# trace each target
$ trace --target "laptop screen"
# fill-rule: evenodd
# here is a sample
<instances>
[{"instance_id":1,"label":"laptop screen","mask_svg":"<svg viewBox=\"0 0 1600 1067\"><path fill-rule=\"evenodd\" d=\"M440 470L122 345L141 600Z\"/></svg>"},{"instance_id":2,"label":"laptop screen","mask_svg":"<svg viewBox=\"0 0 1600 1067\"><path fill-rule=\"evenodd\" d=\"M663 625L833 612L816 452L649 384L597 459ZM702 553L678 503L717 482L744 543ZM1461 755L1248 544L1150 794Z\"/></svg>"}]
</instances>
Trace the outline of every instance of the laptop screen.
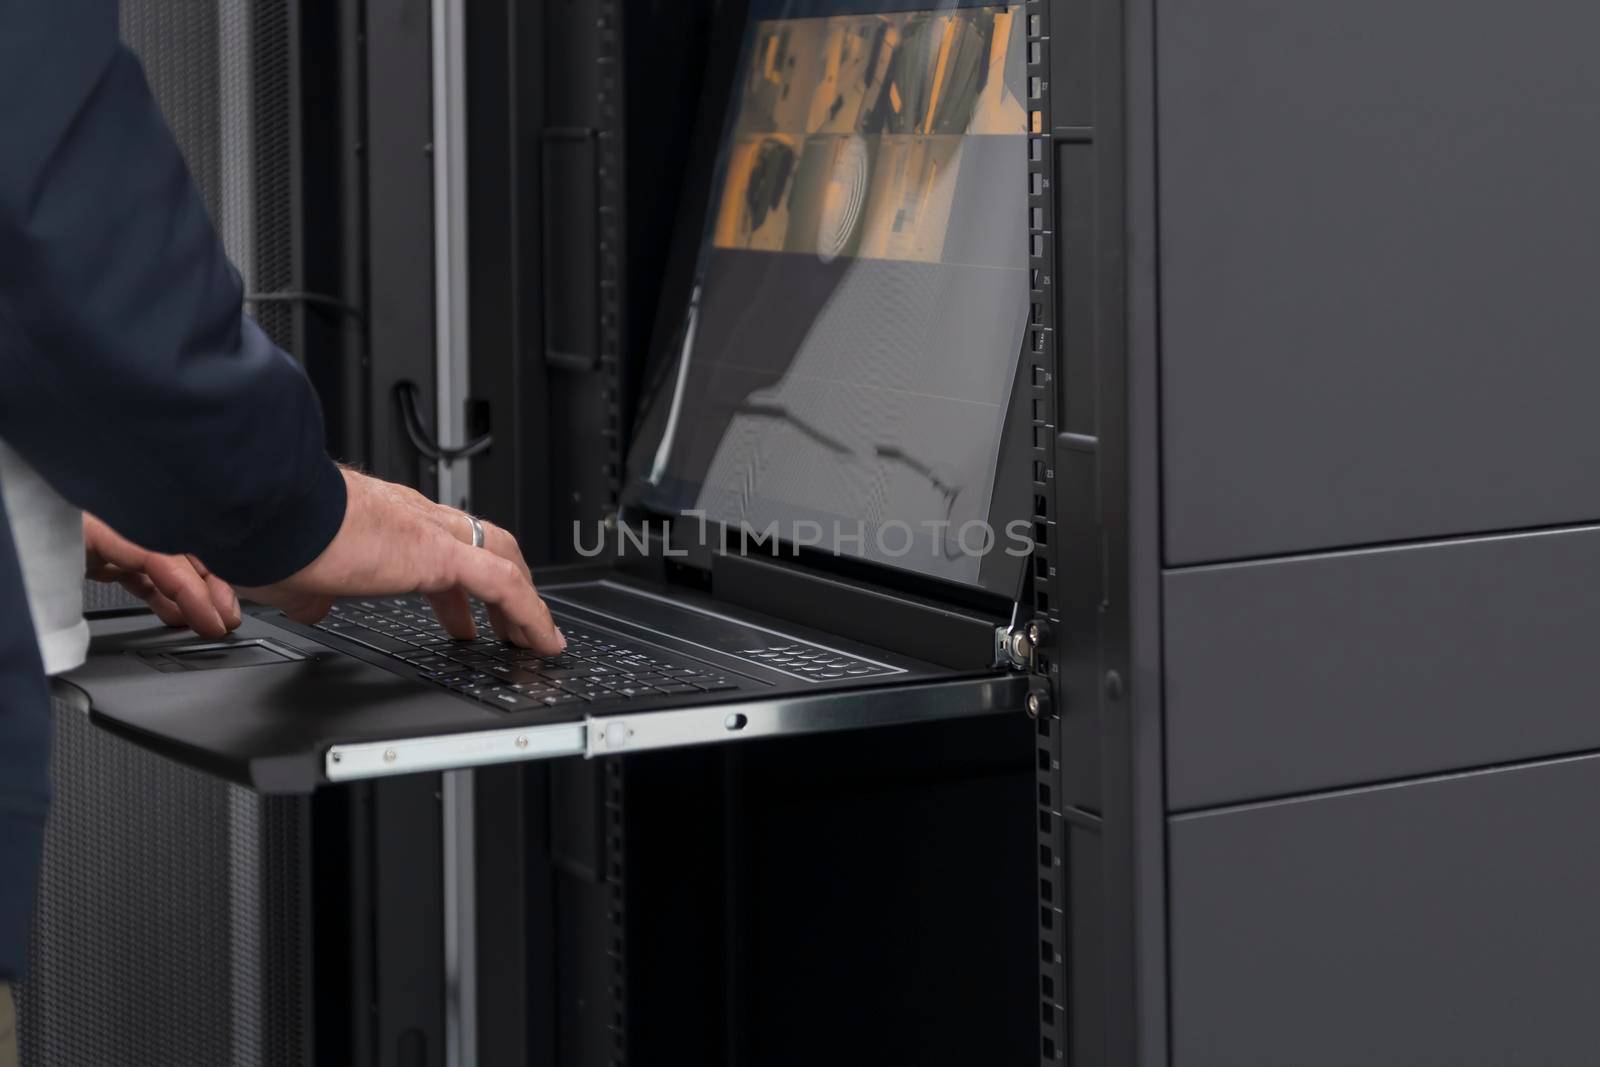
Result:
<instances>
[{"instance_id":1,"label":"laptop screen","mask_svg":"<svg viewBox=\"0 0 1600 1067\"><path fill-rule=\"evenodd\" d=\"M997 465L1028 308L1023 15L1020 4L922 4L753 0L723 131L689 307L673 355L644 398L640 431L629 462L630 502L664 513L691 512L762 538L809 546L971 586L989 586L984 558L993 553L1026 554L1004 517L992 515Z\"/></svg>"}]
</instances>

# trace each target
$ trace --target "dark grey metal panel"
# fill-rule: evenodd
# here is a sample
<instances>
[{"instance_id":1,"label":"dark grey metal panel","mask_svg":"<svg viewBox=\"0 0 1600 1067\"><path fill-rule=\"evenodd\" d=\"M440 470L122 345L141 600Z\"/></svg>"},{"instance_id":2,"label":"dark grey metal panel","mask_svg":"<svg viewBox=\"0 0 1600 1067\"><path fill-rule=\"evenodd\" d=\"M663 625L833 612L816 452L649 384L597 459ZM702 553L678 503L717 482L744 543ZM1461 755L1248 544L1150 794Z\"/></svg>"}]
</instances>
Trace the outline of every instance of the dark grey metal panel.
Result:
<instances>
[{"instance_id":1,"label":"dark grey metal panel","mask_svg":"<svg viewBox=\"0 0 1600 1067\"><path fill-rule=\"evenodd\" d=\"M1600 527L1484 538L1169 572L1165 580L1168 801L1174 810L1576 752L1600 747L1600 598L1590 577L1600 573Z\"/></svg>"},{"instance_id":2,"label":"dark grey metal panel","mask_svg":"<svg viewBox=\"0 0 1600 1067\"><path fill-rule=\"evenodd\" d=\"M1594 1062L1600 1043L1600 908L1600 850L1591 846L1595 813L1600 807L1600 757L1591 757L1173 819L1170 823L1173 1067L1402 1067L1540 1067Z\"/></svg>"},{"instance_id":3,"label":"dark grey metal panel","mask_svg":"<svg viewBox=\"0 0 1600 1067\"><path fill-rule=\"evenodd\" d=\"M1126 567L1127 646L1108 650L1107 666L1117 673L1105 679L1108 700L1117 707L1115 682L1123 684L1129 757L1129 856L1132 881L1126 905L1132 928L1130 960L1135 984L1131 1010L1137 1067L1168 1067L1170 1059L1166 844L1163 826L1165 758L1161 546L1162 527L1160 378L1158 138L1156 128L1159 78L1156 49L1158 0L1125 0L1124 11L1126 72L1126 151L1127 361L1123 398L1127 455L1122 505L1126 510L1126 547L1113 546L1107 561L1114 567ZM1111 516L1116 514L1117 496L1107 493ZM1114 419L1107 426L1106 437L1116 432Z\"/></svg>"},{"instance_id":4,"label":"dark grey metal panel","mask_svg":"<svg viewBox=\"0 0 1600 1067\"><path fill-rule=\"evenodd\" d=\"M371 465L374 474L415 487L431 498L437 483L437 466L419 456L404 433L394 389L401 381L414 383L425 426L433 426L436 400L434 263L430 6L417 0L368 5L365 14L365 138L362 145L367 179L367 326L370 367Z\"/></svg>"},{"instance_id":5,"label":"dark grey metal panel","mask_svg":"<svg viewBox=\"0 0 1600 1067\"><path fill-rule=\"evenodd\" d=\"M1600 254L1600 139L1580 132L1600 129L1600 65L1594 62L1600 7L1585 0L1509 4L1470 0L1383 0L1290 4L1261 0L1165 0L1159 16L1161 241L1166 531L1168 562L1216 561L1324 547L1600 519L1600 433L1595 433L1593 399L1600 391L1600 303L1594 296Z\"/></svg>"},{"instance_id":6,"label":"dark grey metal panel","mask_svg":"<svg viewBox=\"0 0 1600 1067\"><path fill-rule=\"evenodd\" d=\"M32 934L29 980L18 988L23 1062L28 1067L111 1064L127 1067L296 1067L312 1063L307 805L301 798L264 798L153 755L90 725L82 697L63 685L54 699L53 797Z\"/></svg>"}]
</instances>

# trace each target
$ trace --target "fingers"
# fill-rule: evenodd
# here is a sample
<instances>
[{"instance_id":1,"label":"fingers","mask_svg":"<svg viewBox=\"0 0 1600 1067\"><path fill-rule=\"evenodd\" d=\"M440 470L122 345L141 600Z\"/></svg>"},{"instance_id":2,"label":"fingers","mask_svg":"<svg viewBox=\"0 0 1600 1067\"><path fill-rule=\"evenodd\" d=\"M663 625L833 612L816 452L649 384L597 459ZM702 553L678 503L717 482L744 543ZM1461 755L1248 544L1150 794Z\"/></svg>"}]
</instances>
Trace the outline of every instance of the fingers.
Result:
<instances>
[{"instance_id":1,"label":"fingers","mask_svg":"<svg viewBox=\"0 0 1600 1067\"><path fill-rule=\"evenodd\" d=\"M86 513L83 518L86 553L89 557L90 567L96 569L109 565L132 571L142 571L146 560L152 555L149 551L123 538L95 516Z\"/></svg>"},{"instance_id":2,"label":"fingers","mask_svg":"<svg viewBox=\"0 0 1600 1067\"><path fill-rule=\"evenodd\" d=\"M231 628L225 621L213 600L212 593L206 582L186 557L151 555L145 561L144 572L156 590L177 606L183 613L182 622L202 636L215 638L225 636Z\"/></svg>"},{"instance_id":3,"label":"fingers","mask_svg":"<svg viewBox=\"0 0 1600 1067\"><path fill-rule=\"evenodd\" d=\"M484 549L509 561L518 567L525 580L531 582L531 572L515 537L502 528L486 520L478 520L484 532ZM472 528L466 514L456 509L441 506L442 521L456 539L466 544L472 544Z\"/></svg>"},{"instance_id":4,"label":"fingers","mask_svg":"<svg viewBox=\"0 0 1600 1067\"><path fill-rule=\"evenodd\" d=\"M166 625L187 626L203 636L222 637L242 623L242 613L237 596L228 584L210 573L194 556L169 556L153 553L123 538L95 516L86 514L83 521L87 562L87 576L93 580L116 581L133 594L142 598Z\"/></svg>"},{"instance_id":5,"label":"fingers","mask_svg":"<svg viewBox=\"0 0 1600 1067\"><path fill-rule=\"evenodd\" d=\"M486 520L478 520L485 534L482 549L514 565L524 581L532 586L531 572L517 541L509 532ZM472 544L472 524L464 513L456 509L441 506L441 519L454 538L465 544ZM496 603L486 602L491 627L502 640L514 640L510 635L516 625ZM531 644L525 639L516 642L522 644Z\"/></svg>"},{"instance_id":6,"label":"fingers","mask_svg":"<svg viewBox=\"0 0 1600 1067\"><path fill-rule=\"evenodd\" d=\"M213 604L229 631L236 629L242 624L242 608L237 594L226 582L214 575L206 574L204 579Z\"/></svg>"},{"instance_id":7,"label":"fingers","mask_svg":"<svg viewBox=\"0 0 1600 1067\"><path fill-rule=\"evenodd\" d=\"M470 604L465 594L458 589L440 593L430 594L428 598L436 617L451 637L460 640L470 640L478 635Z\"/></svg>"},{"instance_id":8,"label":"fingers","mask_svg":"<svg viewBox=\"0 0 1600 1067\"><path fill-rule=\"evenodd\" d=\"M297 595L286 598L278 598L276 604L288 618L304 625L314 625L322 620L331 609L335 601L334 597L322 595Z\"/></svg>"},{"instance_id":9,"label":"fingers","mask_svg":"<svg viewBox=\"0 0 1600 1067\"><path fill-rule=\"evenodd\" d=\"M135 572L122 572L111 579L116 581L131 594L143 600L165 625L177 627L186 625L182 610L172 601L155 589L154 584L144 574Z\"/></svg>"},{"instance_id":10,"label":"fingers","mask_svg":"<svg viewBox=\"0 0 1600 1067\"><path fill-rule=\"evenodd\" d=\"M242 610L237 594L229 584L210 572L203 562L193 555L188 555L187 559L204 581L213 604L230 631L242 624Z\"/></svg>"},{"instance_id":11,"label":"fingers","mask_svg":"<svg viewBox=\"0 0 1600 1067\"><path fill-rule=\"evenodd\" d=\"M509 640L506 636L512 629L512 625L502 610L494 605L485 605L492 629L503 640Z\"/></svg>"},{"instance_id":12,"label":"fingers","mask_svg":"<svg viewBox=\"0 0 1600 1067\"><path fill-rule=\"evenodd\" d=\"M455 586L486 603L492 620L498 619L497 629L505 640L548 654L556 654L565 648L566 642L555 625L548 608L514 562L495 554L468 547L458 548L454 555L456 574Z\"/></svg>"},{"instance_id":13,"label":"fingers","mask_svg":"<svg viewBox=\"0 0 1600 1067\"><path fill-rule=\"evenodd\" d=\"M545 605L534 590L527 565L513 536L492 524L484 524L484 549L472 547L472 527L462 512L427 501L417 492L344 470L348 504L339 531L316 559L291 576L265 587L246 591L252 598L279 607L298 622L315 610L318 615L327 610L327 600L337 596L418 593L427 595L443 628L456 637L472 637L476 631L466 597L484 602L492 626L503 639L553 655L565 646Z\"/></svg>"},{"instance_id":14,"label":"fingers","mask_svg":"<svg viewBox=\"0 0 1600 1067\"><path fill-rule=\"evenodd\" d=\"M508 560L517 566L524 579L532 584L531 571L515 538L506 530L487 522L483 522L485 533L485 548L497 555Z\"/></svg>"}]
</instances>

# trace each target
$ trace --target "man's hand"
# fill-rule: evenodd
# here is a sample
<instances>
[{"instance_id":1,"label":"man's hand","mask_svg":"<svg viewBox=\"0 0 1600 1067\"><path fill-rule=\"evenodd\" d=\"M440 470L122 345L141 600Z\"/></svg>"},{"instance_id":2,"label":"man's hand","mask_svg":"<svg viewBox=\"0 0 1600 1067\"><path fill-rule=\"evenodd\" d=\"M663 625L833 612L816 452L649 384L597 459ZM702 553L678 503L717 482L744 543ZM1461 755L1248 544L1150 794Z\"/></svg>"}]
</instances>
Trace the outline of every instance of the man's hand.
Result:
<instances>
[{"instance_id":1,"label":"man's hand","mask_svg":"<svg viewBox=\"0 0 1600 1067\"><path fill-rule=\"evenodd\" d=\"M344 473L348 496L344 523L322 554L299 572L274 585L243 591L252 599L280 608L291 618L308 625L324 617L336 597L389 595L416 592L426 594L443 627L456 638L477 636L467 596L483 601L496 634L502 639L549 654L560 652L566 643L536 591L517 542L509 533L484 521L485 547L472 547L470 523L461 511L434 503L413 490L346 469Z\"/></svg>"},{"instance_id":2,"label":"man's hand","mask_svg":"<svg viewBox=\"0 0 1600 1067\"><path fill-rule=\"evenodd\" d=\"M146 602L163 622L171 626L186 626L205 637L220 638L240 625L242 617L238 598L230 586L212 573L194 556L160 555L127 541L95 516L84 514L83 524L86 555L86 575L92 580L117 583Z\"/></svg>"}]
</instances>

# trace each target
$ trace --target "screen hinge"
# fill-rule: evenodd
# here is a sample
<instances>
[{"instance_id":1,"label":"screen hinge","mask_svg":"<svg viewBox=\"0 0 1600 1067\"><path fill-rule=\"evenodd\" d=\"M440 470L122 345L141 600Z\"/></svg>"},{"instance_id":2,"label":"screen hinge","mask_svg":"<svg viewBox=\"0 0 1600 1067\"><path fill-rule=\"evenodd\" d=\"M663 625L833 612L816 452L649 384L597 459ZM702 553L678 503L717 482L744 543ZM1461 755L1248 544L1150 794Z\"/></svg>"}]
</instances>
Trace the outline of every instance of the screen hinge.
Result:
<instances>
[{"instance_id":1,"label":"screen hinge","mask_svg":"<svg viewBox=\"0 0 1600 1067\"><path fill-rule=\"evenodd\" d=\"M1008 666L1015 669L1027 671L1032 669L1035 651L1049 640L1046 624L1037 618L1021 625L1003 625L995 627L995 666Z\"/></svg>"}]
</instances>

